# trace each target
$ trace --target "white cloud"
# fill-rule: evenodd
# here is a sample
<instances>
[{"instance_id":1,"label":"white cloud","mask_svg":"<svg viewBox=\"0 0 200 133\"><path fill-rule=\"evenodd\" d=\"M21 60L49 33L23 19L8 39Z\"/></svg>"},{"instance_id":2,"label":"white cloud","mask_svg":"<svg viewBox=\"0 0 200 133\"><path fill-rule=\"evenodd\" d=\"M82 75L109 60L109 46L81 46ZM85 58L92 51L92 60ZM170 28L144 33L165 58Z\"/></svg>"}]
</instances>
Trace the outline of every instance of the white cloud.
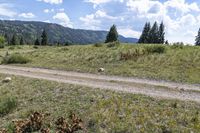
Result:
<instances>
[{"instance_id":1,"label":"white cloud","mask_svg":"<svg viewBox=\"0 0 200 133\"><path fill-rule=\"evenodd\" d=\"M48 9L44 9L44 13L49 13L51 11Z\"/></svg>"},{"instance_id":2,"label":"white cloud","mask_svg":"<svg viewBox=\"0 0 200 133\"><path fill-rule=\"evenodd\" d=\"M42 22L50 23L50 20L46 20Z\"/></svg>"},{"instance_id":3,"label":"white cloud","mask_svg":"<svg viewBox=\"0 0 200 133\"><path fill-rule=\"evenodd\" d=\"M131 38L135 37L133 38L139 38L141 34L142 33L137 31L130 29L132 28L125 28L123 29L118 29L119 34L123 35L125 37L133 37Z\"/></svg>"},{"instance_id":4,"label":"white cloud","mask_svg":"<svg viewBox=\"0 0 200 133\"><path fill-rule=\"evenodd\" d=\"M88 28L86 29L91 29L95 30L100 29L100 25L102 24L101 22L105 20L113 21L118 19L119 18L108 15L105 11L101 10L97 10L94 14L87 15L84 17L80 17L80 20L84 22L84 27Z\"/></svg>"},{"instance_id":5,"label":"white cloud","mask_svg":"<svg viewBox=\"0 0 200 133\"><path fill-rule=\"evenodd\" d=\"M32 13L22 13L18 15L20 16L18 17L29 18L27 19L34 18L35 18L35 15Z\"/></svg>"},{"instance_id":6,"label":"white cloud","mask_svg":"<svg viewBox=\"0 0 200 133\"><path fill-rule=\"evenodd\" d=\"M54 12L56 10L52 9L44 9L43 12L46 13Z\"/></svg>"},{"instance_id":7,"label":"white cloud","mask_svg":"<svg viewBox=\"0 0 200 133\"><path fill-rule=\"evenodd\" d=\"M165 2L164 5L166 8L169 7L175 8L177 10L181 11L182 13L186 13L190 11L200 11L199 7L198 7L197 3L194 3L194 2L190 4L186 3L185 0L169 0Z\"/></svg>"},{"instance_id":8,"label":"white cloud","mask_svg":"<svg viewBox=\"0 0 200 133\"><path fill-rule=\"evenodd\" d=\"M66 9L62 8L58 10L61 12L64 12L65 10Z\"/></svg>"},{"instance_id":9,"label":"white cloud","mask_svg":"<svg viewBox=\"0 0 200 133\"><path fill-rule=\"evenodd\" d=\"M101 22L102 21L98 20L95 19L95 15L93 14L89 15L84 16L86 17L80 17L80 20L84 22L84 24L83 22L84 28L89 29L97 30L100 29Z\"/></svg>"},{"instance_id":10,"label":"white cloud","mask_svg":"<svg viewBox=\"0 0 200 133\"><path fill-rule=\"evenodd\" d=\"M16 15L18 14L10 8L14 7L13 6L9 4L7 4L3 3L5 4L0 4L0 16L13 17Z\"/></svg>"},{"instance_id":11,"label":"white cloud","mask_svg":"<svg viewBox=\"0 0 200 133\"><path fill-rule=\"evenodd\" d=\"M46 3L55 4L62 4L63 2L63 0L36 0L38 1L42 1Z\"/></svg>"},{"instance_id":12,"label":"white cloud","mask_svg":"<svg viewBox=\"0 0 200 133\"><path fill-rule=\"evenodd\" d=\"M59 12L61 13L57 13L57 14L53 16L53 19L61 21L60 22L60 24L66 27L70 27L71 29L73 26L73 25L69 18L67 14L63 12Z\"/></svg>"},{"instance_id":13,"label":"white cloud","mask_svg":"<svg viewBox=\"0 0 200 133\"><path fill-rule=\"evenodd\" d=\"M94 8L95 8L99 5L101 4L105 4L111 2L118 2L122 3L125 1L123 0L84 0L84 2L91 3L92 3Z\"/></svg>"},{"instance_id":14,"label":"white cloud","mask_svg":"<svg viewBox=\"0 0 200 133\"><path fill-rule=\"evenodd\" d=\"M113 0L85 0L85 2L92 3L96 5L102 4L105 3L111 2Z\"/></svg>"}]
</instances>

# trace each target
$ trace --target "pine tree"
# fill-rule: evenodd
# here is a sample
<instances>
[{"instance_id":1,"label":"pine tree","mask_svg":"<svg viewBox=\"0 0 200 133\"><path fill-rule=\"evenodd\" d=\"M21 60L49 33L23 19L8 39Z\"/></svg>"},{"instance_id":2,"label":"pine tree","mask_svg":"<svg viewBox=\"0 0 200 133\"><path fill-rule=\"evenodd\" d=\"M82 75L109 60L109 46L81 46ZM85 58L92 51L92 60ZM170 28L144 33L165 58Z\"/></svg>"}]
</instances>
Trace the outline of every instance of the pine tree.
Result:
<instances>
[{"instance_id":1,"label":"pine tree","mask_svg":"<svg viewBox=\"0 0 200 133\"><path fill-rule=\"evenodd\" d=\"M149 34L151 27L150 22L149 22L145 24L143 31L139 39L138 43L149 43Z\"/></svg>"},{"instance_id":2,"label":"pine tree","mask_svg":"<svg viewBox=\"0 0 200 133\"><path fill-rule=\"evenodd\" d=\"M199 29L197 37L196 35L195 44L196 46L200 46L200 27Z\"/></svg>"},{"instance_id":3,"label":"pine tree","mask_svg":"<svg viewBox=\"0 0 200 133\"><path fill-rule=\"evenodd\" d=\"M108 33L106 38L105 43L117 41L118 39L118 34L117 29L115 25L113 25L110 29L109 33Z\"/></svg>"},{"instance_id":4,"label":"pine tree","mask_svg":"<svg viewBox=\"0 0 200 133\"><path fill-rule=\"evenodd\" d=\"M6 44L8 44L9 46L10 42L10 39L7 33L5 33L4 38L5 38Z\"/></svg>"},{"instance_id":5,"label":"pine tree","mask_svg":"<svg viewBox=\"0 0 200 133\"><path fill-rule=\"evenodd\" d=\"M18 43L17 42L17 38L15 34L14 34L11 40L11 45L17 45Z\"/></svg>"},{"instance_id":6,"label":"pine tree","mask_svg":"<svg viewBox=\"0 0 200 133\"><path fill-rule=\"evenodd\" d=\"M149 33L149 43L159 43L159 31L157 22L155 22L151 29Z\"/></svg>"},{"instance_id":7,"label":"pine tree","mask_svg":"<svg viewBox=\"0 0 200 133\"><path fill-rule=\"evenodd\" d=\"M40 43L39 39L36 39L34 45L40 45Z\"/></svg>"},{"instance_id":8,"label":"pine tree","mask_svg":"<svg viewBox=\"0 0 200 133\"><path fill-rule=\"evenodd\" d=\"M42 38L41 45L48 45L48 38L47 34L45 30L43 30L41 38Z\"/></svg>"},{"instance_id":9,"label":"pine tree","mask_svg":"<svg viewBox=\"0 0 200 133\"><path fill-rule=\"evenodd\" d=\"M166 45L169 45L169 43L167 39L165 42Z\"/></svg>"},{"instance_id":10,"label":"pine tree","mask_svg":"<svg viewBox=\"0 0 200 133\"><path fill-rule=\"evenodd\" d=\"M165 40L165 32L164 31L165 27L163 23L162 21L159 27L159 42L157 43L164 44Z\"/></svg>"},{"instance_id":11,"label":"pine tree","mask_svg":"<svg viewBox=\"0 0 200 133\"><path fill-rule=\"evenodd\" d=\"M20 39L20 45L24 45L24 41L22 36Z\"/></svg>"},{"instance_id":12,"label":"pine tree","mask_svg":"<svg viewBox=\"0 0 200 133\"><path fill-rule=\"evenodd\" d=\"M0 36L0 45L1 47L4 46L5 42L5 40L4 36Z\"/></svg>"}]
</instances>

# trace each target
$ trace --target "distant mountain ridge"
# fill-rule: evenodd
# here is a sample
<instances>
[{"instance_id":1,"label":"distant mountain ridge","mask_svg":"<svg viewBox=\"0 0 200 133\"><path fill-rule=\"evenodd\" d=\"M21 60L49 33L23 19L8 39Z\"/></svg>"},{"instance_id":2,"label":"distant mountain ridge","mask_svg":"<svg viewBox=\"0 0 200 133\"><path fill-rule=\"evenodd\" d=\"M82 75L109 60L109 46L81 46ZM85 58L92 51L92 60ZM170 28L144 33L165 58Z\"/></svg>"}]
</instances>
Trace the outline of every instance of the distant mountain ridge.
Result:
<instances>
[{"instance_id":1,"label":"distant mountain ridge","mask_svg":"<svg viewBox=\"0 0 200 133\"><path fill-rule=\"evenodd\" d=\"M15 34L19 37L23 37L24 41L29 44L33 44L34 41L38 38L40 39L41 34L43 30L44 29L45 29L48 35L48 40L50 44L60 43L64 43L69 42L67 43L84 44L88 44L100 42L104 42L107 34L107 31L97 31L89 30L77 29L73 29L56 24L52 23L39 22L35 21L14 21L4 20L0 20L0 34L2 35L6 34L11 38L13 34ZM134 38L127 38L120 35L119 38L120 42L134 43L138 41L138 39Z\"/></svg>"}]
</instances>

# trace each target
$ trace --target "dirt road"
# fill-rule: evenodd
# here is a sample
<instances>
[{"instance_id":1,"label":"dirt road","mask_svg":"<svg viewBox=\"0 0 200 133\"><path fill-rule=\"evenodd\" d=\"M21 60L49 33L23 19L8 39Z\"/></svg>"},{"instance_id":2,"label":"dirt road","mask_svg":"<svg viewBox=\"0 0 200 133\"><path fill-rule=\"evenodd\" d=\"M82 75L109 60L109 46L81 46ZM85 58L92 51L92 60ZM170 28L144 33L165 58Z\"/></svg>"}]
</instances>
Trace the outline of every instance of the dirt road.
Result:
<instances>
[{"instance_id":1,"label":"dirt road","mask_svg":"<svg viewBox=\"0 0 200 133\"><path fill-rule=\"evenodd\" d=\"M143 79L134 78L130 78L115 76L109 76L93 74L83 73L65 71L35 68L20 67L12 66L0 65L0 73L12 75L22 76L27 77L47 80L59 82L72 84L86 86L93 88L96 88L105 89L123 92L130 93L138 94L142 94L158 98L176 99L181 100L188 100L198 102L200 103L200 85L192 85L177 83L162 81L158 81Z\"/></svg>"}]
</instances>

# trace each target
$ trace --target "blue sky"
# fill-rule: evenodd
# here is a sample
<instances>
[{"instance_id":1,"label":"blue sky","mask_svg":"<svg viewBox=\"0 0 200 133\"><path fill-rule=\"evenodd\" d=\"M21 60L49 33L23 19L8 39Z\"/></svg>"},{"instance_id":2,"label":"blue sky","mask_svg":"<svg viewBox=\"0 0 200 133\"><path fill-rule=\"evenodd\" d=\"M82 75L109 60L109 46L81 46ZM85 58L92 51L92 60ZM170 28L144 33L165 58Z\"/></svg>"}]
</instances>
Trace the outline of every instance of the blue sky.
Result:
<instances>
[{"instance_id":1,"label":"blue sky","mask_svg":"<svg viewBox=\"0 0 200 133\"><path fill-rule=\"evenodd\" d=\"M139 37L145 22L149 20L152 24L155 20L159 22L164 21L166 28L166 38L171 42L175 42L182 41L188 43L193 43L198 30L200 27L200 1L194 0L130 0L0 0L0 19L7 20L15 20L38 21L56 23L60 24L64 26L79 29L106 30L108 30L112 24L116 24L118 29L119 33L127 37Z\"/></svg>"}]
</instances>

